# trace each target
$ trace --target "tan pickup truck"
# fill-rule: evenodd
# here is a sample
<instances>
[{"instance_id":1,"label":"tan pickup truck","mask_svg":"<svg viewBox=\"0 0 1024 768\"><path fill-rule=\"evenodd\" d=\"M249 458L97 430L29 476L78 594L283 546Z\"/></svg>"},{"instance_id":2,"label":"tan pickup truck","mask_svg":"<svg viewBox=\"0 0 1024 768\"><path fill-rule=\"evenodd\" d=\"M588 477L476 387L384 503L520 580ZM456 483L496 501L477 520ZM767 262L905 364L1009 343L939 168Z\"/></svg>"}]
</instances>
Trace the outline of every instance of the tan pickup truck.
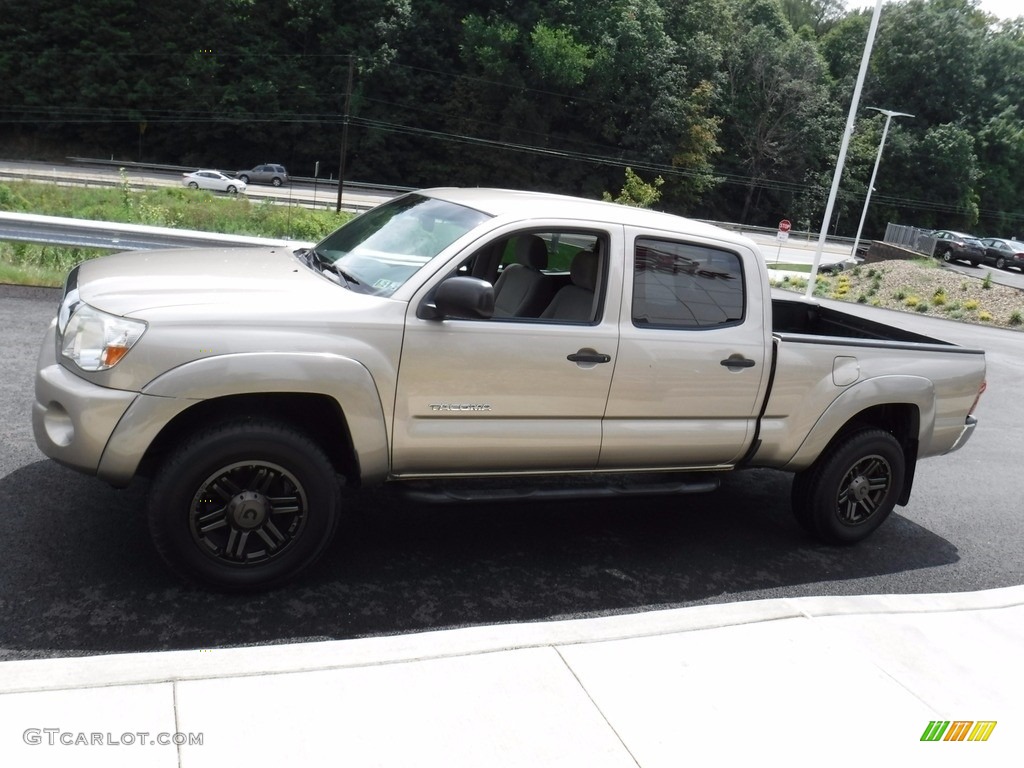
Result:
<instances>
[{"instance_id":1,"label":"tan pickup truck","mask_svg":"<svg viewBox=\"0 0 1024 768\"><path fill-rule=\"evenodd\" d=\"M972 411L985 385L985 354L796 298L772 300L765 264L754 242L722 229L662 213L569 197L487 189L435 189L406 194L356 218L312 248L188 250L121 254L83 263L72 271L39 358L33 420L37 443L49 457L121 487L140 474L152 476L148 517L155 546L174 571L188 581L224 590L266 589L291 578L321 555L337 527L342 484L354 488L383 485L426 499L522 499L571 494L676 493L713 490L722 471L764 466L794 473L792 504L801 527L823 542L859 542L909 499L916 461L961 448L975 427Z\"/></svg>"}]
</instances>

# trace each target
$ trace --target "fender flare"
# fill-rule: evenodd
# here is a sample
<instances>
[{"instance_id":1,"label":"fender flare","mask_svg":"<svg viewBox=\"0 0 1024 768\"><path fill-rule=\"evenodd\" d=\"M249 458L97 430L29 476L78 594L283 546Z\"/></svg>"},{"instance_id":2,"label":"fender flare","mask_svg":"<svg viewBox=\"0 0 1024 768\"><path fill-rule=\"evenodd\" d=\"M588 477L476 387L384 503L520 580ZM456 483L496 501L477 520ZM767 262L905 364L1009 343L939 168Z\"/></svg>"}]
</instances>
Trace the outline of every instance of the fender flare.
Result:
<instances>
[{"instance_id":1,"label":"fender flare","mask_svg":"<svg viewBox=\"0 0 1024 768\"><path fill-rule=\"evenodd\" d=\"M207 357L187 363L162 374L145 386L114 429L100 460L98 475L115 485L127 485L148 448L167 424L197 402L236 395L287 393L317 394L329 397L337 403L347 423L362 481L370 483L385 479L389 471L389 449L385 413L373 375L363 364L351 358L328 353L251 352Z\"/></svg>"},{"instance_id":2,"label":"fender flare","mask_svg":"<svg viewBox=\"0 0 1024 768\"><path fill-rule=\"evenodd\" d=\"M793 471L805 469L817 459L836 435L840 433L858 414L875 407L887 405L911 405L917 407L919 418L918 432L909 438L925 443L929 440L935 426L935 392L933 383L925 377L901 375L888 375L875 377L856 383L844 391L826 408L783 469Z\"/></svg>"}]
</instances>

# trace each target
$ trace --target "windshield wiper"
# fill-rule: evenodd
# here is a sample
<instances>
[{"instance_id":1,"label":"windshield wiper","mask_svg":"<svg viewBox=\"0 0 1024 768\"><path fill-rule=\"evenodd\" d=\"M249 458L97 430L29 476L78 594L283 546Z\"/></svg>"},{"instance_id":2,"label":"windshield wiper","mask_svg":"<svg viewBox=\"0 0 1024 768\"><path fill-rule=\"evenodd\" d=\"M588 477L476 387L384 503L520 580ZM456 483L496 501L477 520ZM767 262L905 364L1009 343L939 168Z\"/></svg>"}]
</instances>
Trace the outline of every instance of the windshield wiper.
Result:
<instances>
[{"instance_id":1,"label":"windshield wiper","mask_svg":"<svg viewBox=\"0 0 1024 768\"><path fill-rule=\"evenodd\" d=\"M301 249L295 253L305 258L307 265L316 270L332 278L338 276L346 287L353 285L360 285L360 281L339 267L332 261L312 247L307 249Z\"/></svg>"}]
</instances>

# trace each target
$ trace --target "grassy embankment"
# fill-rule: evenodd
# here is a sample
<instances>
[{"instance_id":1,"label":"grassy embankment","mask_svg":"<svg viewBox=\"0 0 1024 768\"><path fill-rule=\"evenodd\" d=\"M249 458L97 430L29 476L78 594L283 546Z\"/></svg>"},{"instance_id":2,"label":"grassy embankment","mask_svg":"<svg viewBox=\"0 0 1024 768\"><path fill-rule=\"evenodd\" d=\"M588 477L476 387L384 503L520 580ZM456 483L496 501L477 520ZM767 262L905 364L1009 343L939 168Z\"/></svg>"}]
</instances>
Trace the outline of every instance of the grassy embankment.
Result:
<instances>
[{"instance_id":1,"label":"grassy embankment","mask_svg":"<svg viewBox=\"0 0 1024 768\"><path fill-rule=\"evenodd\" d=\"M352 214L279 205L268 201L254 202L243 196L221 197L209 192L177 188L164 188L142 191L133 190L126 183L114 188L78 188L28 182L0 183L0 210L6 211L254 236L316 241L348 219ZM42 286L61 286L68 270L79 262L109 253L98 249L0 241L0 283Z\"/></svg>"}]
</instances>

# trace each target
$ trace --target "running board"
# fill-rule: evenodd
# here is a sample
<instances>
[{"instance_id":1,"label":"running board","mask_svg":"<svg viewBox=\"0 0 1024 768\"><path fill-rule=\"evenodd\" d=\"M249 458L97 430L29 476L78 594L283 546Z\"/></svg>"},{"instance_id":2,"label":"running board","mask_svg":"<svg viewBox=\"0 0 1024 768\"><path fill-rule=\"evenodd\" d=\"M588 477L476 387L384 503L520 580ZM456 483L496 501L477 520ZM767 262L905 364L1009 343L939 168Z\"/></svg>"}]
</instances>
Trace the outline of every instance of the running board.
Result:
<instances>
[{"instance_id":1,"label":"running board","mask_svg":"<svg viewBox=\"0 0 1024 768\"><path fill-rule=\"evenodd\" d=\"M648 475L641 478L627 475L594 476L584 480L577 478L523 478L510 485L508 479L464 479L445 481L408 481L395 483L393 489L408 500L423 503L448 503L518 501L549 501L583 499L599 499L707 493L716 491L720 486L719 477L706 475L690 476L671 475L656 479L657 475Z\"/></svg>"}]
</instances>

